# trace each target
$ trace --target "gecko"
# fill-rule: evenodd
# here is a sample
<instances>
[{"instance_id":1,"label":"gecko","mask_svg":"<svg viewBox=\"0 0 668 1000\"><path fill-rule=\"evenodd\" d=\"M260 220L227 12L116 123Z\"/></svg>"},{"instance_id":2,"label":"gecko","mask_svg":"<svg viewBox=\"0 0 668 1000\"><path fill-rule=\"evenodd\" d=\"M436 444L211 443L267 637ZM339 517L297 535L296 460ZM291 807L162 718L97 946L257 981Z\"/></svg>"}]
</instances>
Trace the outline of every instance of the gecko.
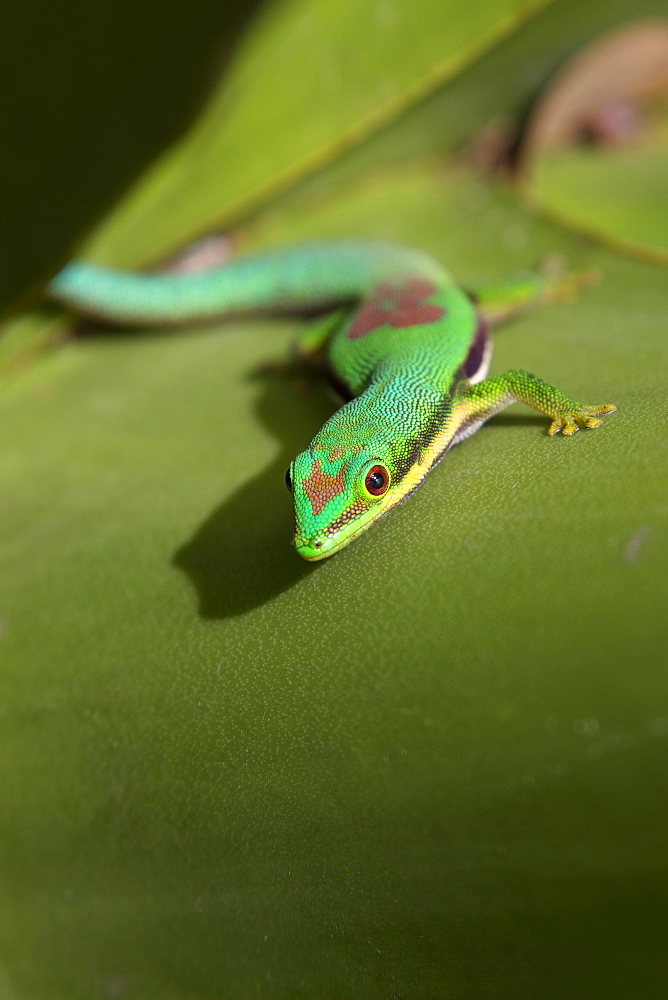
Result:
<instances>
[{"instance_id":1,"label":"gecko","mask_svg":"<svg viewBox=\"0 0 668 1000\"><path fill-rule=\"evenodd\" d=\"M47 286L47 296L87 316L129 326L173 325L254 311L318 311L322 314L300 334L295 348L299 358L318 362L344 401L287 469L286 482L294 503L294 548L303 559L316 562L337 553L410 496L450 448L472 435L484 422L513 402L526 403L550 419L548 433L570 436L580 427L598 428L602 416L617 409L613 404L585 405L574 401L535 375L520 368L489 376L491 322L509 318L535 303L560 297L569 280L540 277L469 293L459 287L448 271L426 252L383 241L344 240L306 243L242 256L222 266L194 273L139 273L116 270L81 261L70 262Z\"/></svg>"}]
</instances>

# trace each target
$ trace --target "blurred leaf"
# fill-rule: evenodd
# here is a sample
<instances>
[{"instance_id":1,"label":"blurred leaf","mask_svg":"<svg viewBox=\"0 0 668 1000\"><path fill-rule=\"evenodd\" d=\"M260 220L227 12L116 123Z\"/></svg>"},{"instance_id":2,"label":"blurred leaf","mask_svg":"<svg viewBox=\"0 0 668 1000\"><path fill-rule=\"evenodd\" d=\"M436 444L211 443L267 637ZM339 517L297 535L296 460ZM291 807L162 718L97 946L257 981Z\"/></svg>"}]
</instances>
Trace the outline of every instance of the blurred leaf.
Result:
<instances>
[{"instance_id":1,"label":"blurred leaf","mask_svg":"<svg viewBox=\"0 0 668 1000\"><path fill-rule=\"evenodd\" d=\"M549 251L602 269L605 280L574 303L530 315L498 336L494 371L525 364L584 400L614 400L620 408L604 427L569 440L548 439L544 421L518 407L454 450L414 498L339 556L310 567L288 546L292 511L281 479L288 459L307 442L332 407L319 387L299 392L288 381L251 377L261 362L283 355L296 323L246 320L182 333L91 337L54 354L3 395L0 417L6 442L0 475L3 638L0 844L5 895L0 920L5 992L31 1000L70 1000L75 996L189 998L477 998L655 998L668 974L665 952L668 694L660 634L666 549L663 504L666 464L657 427L664 409L666 272L651 264L618 258L540 221L475 176L438 167L396 171L351 185L336 198L255 223L244 239L257 245L311 234L376 233L433 249L469 283L516 272Z\"/></svg>"},{"instance_id":2,"label":"blurred leaf","mask_svg":"<svg viewBox=\"0 0 668 1000\"><path fill-rule=\"evenodd\" d=\"M284 205L307 194L317 196L335 191L337 186L365 170L382 169L389 164L415 162L420 156L437 154L445 157L477 143L488 131L496 132L501 139L511 143L517 139L521 123L535 99L573 52L614 28L627 22L630 16L628 0L559 0L550 4L461 72L359 144L340 154L335 161L301 181L277 200ZM632 16L645 19L654 19L665 14L665 0L635 0Z\"/></svg>"},{"instance_id":3,"label":"blurred leaf","mask_svg":"<svg viewBox=\"0 0 668 1000\"><path fill-rule=\"evenodd\" d=\"M521 169L528 191L543 207L600 238L614 241L632 251L668 262L668 211L665 207L668 171L668 114L659 110L668 98L668 21L640 19L602 36L575 54L546 87L532 113L522 145Z\"/></svg>"},{"instance_id":4,"label":"blurred leaf","mask_svg":"<svg viewBox=\"0 0 668 1000\"><path fill-rule=\"evenodd\" d=\"M361 3L357 0L283 0L268 7L248 35L230 74L222 81L193 130L155 165L83 250L88 257L134 264L148 261L215 224L229 225L258 205L341 154L459 72L489 47L545 4L543 0L471 0L464 6L457 0L415 0L410 4L389 0Z\"/></svg>"},{"instance_id":5,"label":"blurred leaf","mask_svg":"<svg viewBox=\"0 0 668 1000\"><path fill-rule=\"evenodd\" d=\"M531 189L537 201L569 222L598 236L626 246L630 251L668 262L668 210L666 206L668 191L668 116L664 122L656 121L650 132L640 140L622 148L580 147L545 155L534 168Z\"/></svg>"},{"instance_id":6,"label":"blurred leaf","mask_svg":"<svg viewBox=\"0 0 668 1000\"><path fill-rule=\"evenodd\" d=\"M0 164L0 209L3 226L3 253L0 262L0 312L72 253L72 246L155 155L186 126L213 73L220 73L223 62L259 0L181 0L164 4L126 0L58 0L27 0L3 5L3 48L0 63L0 132L4 152Z\"/></svg>"},{"instance_id":7,"label":"blurred leaf","mask_svg":"<svg viewBox=\"0 0 668 1000\"><path fill-rule=\"evenodd\" d=\"M543 90L532 112L523 143L524 158L530 161L547 150L566 148L586 137L600 142L617 143L629 140L636 130L636 116L622 115L620 105L630 105L632 111L668 93L668 21L643 17L599 36L572 56Z\"/></svg>"},{"instance_id":8,"label":"blurred leaf","mask_svg":"<svg viewBox=\"0 0 668 1000\"><path fill-rule=\"evenodd\" d=\"M452 152L471 140L490 118L517 119L547 78L572 51L605 29L629 18L628 0L563 0L537 3L514 0L475 0L474 5L424 0L406 5L390 0L361 4L355 0L332 4L324 0L289 0L270 6L247 37L230 74L221 83L196 126L152 168L82 249L89 258L132 265L154 261L208 228L229 226L314 179L318 191L364 169L435 151ZM664 0L636 0L633 16L655 17L663 12Z\"/></svg>"}]
</instances>

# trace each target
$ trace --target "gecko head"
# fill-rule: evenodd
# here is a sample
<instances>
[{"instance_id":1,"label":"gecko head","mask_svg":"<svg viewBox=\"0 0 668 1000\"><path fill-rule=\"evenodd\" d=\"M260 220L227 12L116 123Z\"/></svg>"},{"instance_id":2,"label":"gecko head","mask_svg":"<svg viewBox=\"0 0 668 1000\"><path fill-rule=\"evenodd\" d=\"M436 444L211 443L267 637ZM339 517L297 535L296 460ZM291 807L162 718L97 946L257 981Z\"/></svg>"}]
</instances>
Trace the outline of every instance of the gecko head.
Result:
<instances>
[{"instance_id":1,"label":"gecko head","mask_svg":"<svg viewBox=\"0 0 668 1000\"><path fill-rule=\"evenodd\" d=\"M310 448L298 455L286 472L286 483L293 494L295 519L294 545L299 555L310 561L321 560L339 551L397 502L396 493L393 489L393 462L389 455L379 454L379 446L371 441L368 446L347 450L342 446Z\"/></svg>"}]
</instances>

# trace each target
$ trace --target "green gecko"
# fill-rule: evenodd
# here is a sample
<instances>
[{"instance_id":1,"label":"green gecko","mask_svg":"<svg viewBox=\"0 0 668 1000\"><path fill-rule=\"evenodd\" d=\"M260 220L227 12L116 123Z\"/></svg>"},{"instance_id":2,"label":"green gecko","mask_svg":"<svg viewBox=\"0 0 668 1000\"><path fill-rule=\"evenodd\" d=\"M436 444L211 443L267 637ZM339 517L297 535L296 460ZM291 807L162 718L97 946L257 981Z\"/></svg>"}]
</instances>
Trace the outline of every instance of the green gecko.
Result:
<instances>
[{"instance_id":1,"label":"green gecko","mask_svg":"<svg viewBox=\"0 0 668 1000\"><path fill-rule=\"evenodd\" d=\"M304 244L241 258L211 270L184 274L133 274L76 261L68 266L47 286L49 296L90 316L118 323L144 326L181 323L251 310L333 310L304 331L296 347L301 358L321 359L334 385L348 401L328 419L307 448L293 460L285 477L294 499L294 547L308 561L320 560L337 552L412 494L448 449L474 433L486 420L516 400L532 406L552 420L548 433L574 434L580 423L589 428L601 425L601 415L615 411L615 405L581 405L526 370L513 370L487 377L490 355L488 317L505 318L540 300L559 297L567 283L542 278L467 295L438 262L421 252L385 242L335 241Z\"/></svg>"}]
</instances>

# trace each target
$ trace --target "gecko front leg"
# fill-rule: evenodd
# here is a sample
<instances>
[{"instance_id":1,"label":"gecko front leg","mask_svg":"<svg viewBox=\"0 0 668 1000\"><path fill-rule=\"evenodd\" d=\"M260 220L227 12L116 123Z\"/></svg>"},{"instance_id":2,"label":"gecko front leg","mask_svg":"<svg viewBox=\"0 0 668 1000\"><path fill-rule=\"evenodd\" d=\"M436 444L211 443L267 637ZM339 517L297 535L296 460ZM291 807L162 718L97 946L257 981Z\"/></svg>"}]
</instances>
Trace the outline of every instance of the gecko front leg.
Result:
<instances>
[{"instance_id":1,"label":"gecko front leg","mask_svg":"<svg viewBox=\"0 0 668 1000\"><path fill-rule=\"evenodd\" d=\"M614 404L585 405L575 402L537 376L523 370L512 370L486 379L474 385L464 384L459 390L456 404L462 419L455 443L472 433L480 424L512 403L521 401L549 417L552 422L547 433L552 436L560 432L569 437L580 429L579 423L590 429L602 425L601 416L616 411Z\"/></svg>"}]
</instances>

